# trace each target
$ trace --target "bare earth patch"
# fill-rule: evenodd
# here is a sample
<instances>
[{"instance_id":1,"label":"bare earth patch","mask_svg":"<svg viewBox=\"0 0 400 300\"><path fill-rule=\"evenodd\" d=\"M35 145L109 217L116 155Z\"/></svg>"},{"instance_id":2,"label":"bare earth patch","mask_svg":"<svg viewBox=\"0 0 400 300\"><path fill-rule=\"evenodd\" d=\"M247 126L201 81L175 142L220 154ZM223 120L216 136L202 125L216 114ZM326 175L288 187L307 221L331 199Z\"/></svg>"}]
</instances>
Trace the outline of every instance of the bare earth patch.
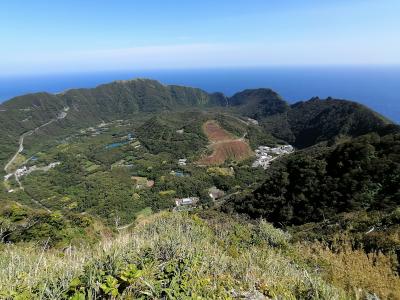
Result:
<instances>
[{"instance_id":1,"label":"bare earth patch","mask_svg":"<svg viewBox=\"0 0 400 300\"><path fill-rule=\"evenodd\" d=\"M223 164L226 160L230 159L238 161L250 157L253 153L250 147L246 141L242 138L236 138L228 132L223 129L219 125L216 121L207 121L203 126L204 131L211 143L209 147L212 149L212 154L208 156L202 158L197 162L201 165L218 165Z\"/></svg>"},{"instance_id":2,"label":"bare earth patch","mask_svg":"<svg viewBox=\"0 0 400 300\"><path fill-rule=\"evenodd\" d=\"M212 120L205 122L203 126L203 129L208 138L212 143L219 142L227 140L233 140L234 138L232 135L220 127L218 123L215 121Z\"/></svg>"}]
</instances>

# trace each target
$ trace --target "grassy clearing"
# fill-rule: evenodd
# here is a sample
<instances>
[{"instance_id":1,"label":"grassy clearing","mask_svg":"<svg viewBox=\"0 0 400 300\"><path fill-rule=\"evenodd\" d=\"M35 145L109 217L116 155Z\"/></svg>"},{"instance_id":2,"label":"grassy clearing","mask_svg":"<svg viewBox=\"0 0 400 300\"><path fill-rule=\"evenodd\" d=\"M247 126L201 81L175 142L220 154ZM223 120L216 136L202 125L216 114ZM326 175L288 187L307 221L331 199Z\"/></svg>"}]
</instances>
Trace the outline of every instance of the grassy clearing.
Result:
<instances>
[{"instance_id":1,"label":"grassy clearing","mask_svg":"<svg viewBox=\"0 0 400 300\"><path fill-rule=\"evenodd\" d=\"M367 254L361 250L353 250L349 244L341 245L336 251L332 251L324 245L319 243L316 243L311 246L299 245L298 251L302 254L302 258L307 260L307 263L319 267L323 278L337 286L347 290L352 297L356 299L363 299L370 295L376 294L382 299L400 299L400 277L393 271L396 267L394 261L390 255L384 255L381 253L373 253Z\"/></svg>"}]
</instances>

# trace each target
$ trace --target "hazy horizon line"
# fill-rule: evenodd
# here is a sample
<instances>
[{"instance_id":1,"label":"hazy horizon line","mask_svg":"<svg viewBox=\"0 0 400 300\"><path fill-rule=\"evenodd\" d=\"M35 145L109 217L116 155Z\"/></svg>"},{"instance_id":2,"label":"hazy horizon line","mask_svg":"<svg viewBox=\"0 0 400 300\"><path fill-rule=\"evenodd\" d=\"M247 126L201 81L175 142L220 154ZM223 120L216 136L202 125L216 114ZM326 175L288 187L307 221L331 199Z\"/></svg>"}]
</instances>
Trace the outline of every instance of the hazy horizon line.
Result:
<instances>
[{"instance_id":1,"label":"hazy horizon line","mask_svg":"<svg viewBox=\"0 0 400 300\"><path fill-rule=\"evenodd\" d=\"M291 69L312 68L316 69L329 68L335 69L340 68L400 68L400 63L380 63L362 64L355 63L353 64L284 64L254 65L242 66L244 65L232 66L219 66L211 67L213 66L195 67L176 67L172 68L168 67L152 68L128 69L107 69L70 71L30 72L24 72L0 73L0 79L14 78L19 77L41 77L57 75L68 75L99 74L122 73L120 74L147 72L174 72L197 71L205 71L209 70L218 71L238 70L277 69ZM140 78L141 77L135 77L131 79Z\"/></svg>"}]
</instances>

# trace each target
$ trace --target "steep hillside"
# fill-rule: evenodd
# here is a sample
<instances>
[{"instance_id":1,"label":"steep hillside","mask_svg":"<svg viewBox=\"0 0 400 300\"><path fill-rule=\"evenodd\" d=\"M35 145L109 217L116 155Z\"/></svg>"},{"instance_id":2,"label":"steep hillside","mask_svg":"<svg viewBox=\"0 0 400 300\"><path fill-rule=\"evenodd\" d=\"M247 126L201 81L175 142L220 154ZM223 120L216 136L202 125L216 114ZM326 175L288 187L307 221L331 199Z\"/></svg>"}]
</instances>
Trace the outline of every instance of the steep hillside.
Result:
<instances>
[{"instance_id":1,"label":"steep hillside","mask_svg":"<svg viewBox=\"0 0 400 300\"><path fill-rule=\"evenodd\" d=\"M365 299L375 294L383 299L398 299L400 282L398 277L392 273L390 259L382 255L369 256L348 248L341 251L333 251L318 243L310 244L293 243L289 234L273 227L264 221L250 223L221 214L190 215L183 213L162 213L140 220L131 232L125 232L114 238L107 238L94 247L68 248L64 251L47 251L35 246L0 245L2 253L0 260L0 297L26 299L239 299Z\"/></svg>"},{"instance_id":2,"label":"steep hillside","mask_svg":"<svg viewBox=\"0 0 400 300\"><path fill-rule=\"evenodd\" d=\"M314 98L308 101L296 103L291 108L287 115L288 122L295 139L294 143L301 148L311 146L321 141L329 141L341 136L345 136L356 137L371 132L378 132L384 128L390 122L375 112L360 104L350 101L333 99L329 98L324 100L318 98Z\"/></svg>"},{"instance_id":3,"label":"steep hillside","mask_svg":"<svg viewBox=\"0 0 400 300\"><path fill-rule=\"evenodd\" d=\"M361 210L394 210L400 203L400 133L382 136L375 134L366 135L330 148L313 148L292 154L270 171L267 179L264 184L247 197L235 200L234 205L239 212L244 212L256 217L264 217L276 223L287 224L302 224L306 222L321 221L342 212L349 212Z\"/></svg>"},{"instance_id":4,"label":"steep hillside","mask_svg":"<svg viewBox=\"0 0 400 300\"><path fill-rule=\"evenodd\" d=\"M0 135L0 164L2 164L15 153L20 135L38 127L56 118L59 113L63 111L65 104L63 100L57 96L45 93L38 93L36 94L31 94L15 98L0 105L0 122L1 126Z\"/></svg>"},{"instance_id":5,"label":"steep hillside","mask_svg":"<svg viewBox=\"0 0 400 300\"><path fill-rule=\"evenodd\" d=\"M273 134L276 138L287 141L299 148L305 148L320 142L334 142L339 138L345 136L354 137L371 132L381 132L391 122L363 105L354 102L329 98L323 100L316 97L304 102L299 102L295 104L291 105L284 101L280 95L270 89L250 89L237 93L228 99L229 105L232 109L240 114L256 119L260 122L266 131Z\"/></svg>"},{"instance_id":6,"label":"steep hillside","mask_svg":"<svg viewBox=\"0 0 400 300\"><path fill-rule=\"evenodd\" d=\"M317 98L313 98L304 102L299 102L290 106L276 93L269 89L257 89L255 90L246 90L232 96L229 100L230 105L240 113L256 119L260 122L266 131L272 133L275 137L286 141L294 145L299 148L305 148L320 142L327 141L335 142L335 140L343 136L355 137L361 135L371 132L380 132L391 122L375 112L360 104L351 101L328 98L324 100Z\"/></svg>"},{"instance_id":7,"label":"steep hillside","mask_svg":"<svg viewBox=\"0 0 400 300\"><path fill-rule=\"evenodd\" d=\"M241 114L246 115L252 118L259 119L272 115L278 114L286 112L289 108L289 106L277 93L270 89L266 89L248 89L238 93L229 98L229 105L237 109Z\"/></svg>"},{"instance_id":8,"label":"steep hillside","mask_svg":"<svg viewBox=\"0 0 400 300\"><path fill-rule=\"evenodd\" d=\"M69 212L50 212L42 208L34 208L12 201L7 201L2 199L0 210L0 242L6 244L29 243L45 243L47 247L63 248L75 244L87 245L97 243L103 236L112 236L112 231L103 225L101 221L91 216Z\"/></svg>"},{"instance_id":9,"label":"steep hillside","mask_svg":"<svg viewBox=\"0 0 400 300\"><path fill-rule=\"evenodd\" d=\"M394 268L399 275L400 269L400 154L400 129L396 132L380 136L375 133L369 134L328 147L316 146L292 154L272 165L263 184L253 190L248 191L231 199L223 208L226 211L246 214L254 218L262 217L280 227L289 229L299 241L322 241L339 249L351 245L355 249L369 253L381 252L392 255L392 259L396 262Z\"/></svg>"}]
</instances>

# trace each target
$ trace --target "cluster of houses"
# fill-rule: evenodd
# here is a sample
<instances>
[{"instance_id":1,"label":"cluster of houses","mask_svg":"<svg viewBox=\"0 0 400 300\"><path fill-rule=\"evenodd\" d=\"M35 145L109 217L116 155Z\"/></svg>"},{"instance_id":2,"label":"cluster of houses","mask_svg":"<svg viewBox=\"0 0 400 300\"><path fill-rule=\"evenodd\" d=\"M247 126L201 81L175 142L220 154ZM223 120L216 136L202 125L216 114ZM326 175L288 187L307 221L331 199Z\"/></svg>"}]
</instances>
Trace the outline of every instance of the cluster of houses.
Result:
<instances>
[{"instance_id":1,"label":"cluster of houses","mask_svg":"<svg viewBox=\"0 0 400 300\"><path fill-rule=\"evenodd\" d=\"M256 155L256 159L252 165L253 168L260 167L266 169L270 166L271 162L277 158L283 155L288 154L294 151L294 150L293 146L289 145L282 145L277 147L259 146L257 150L255 150Z\"/></svg>"},{"instance_id":2,"label":"cluster of houses","mask_svg":"<svg viewBox=\"0 0 400 300\"><path fill-rule=\"evenodd\" d=\"M34 171L42 171L46 172L60 164L60 162L53 162L48 165L43 167L39 167L35 165L28 168L29 167L24 166L18 169L13 173L8 174L4 176L4 180L7 181L14 175L17 181L20 185L21 186L19 179L20 178L23 176L27 175ZM11 193L15 191L14 189L9 189L8 192Z\"/></svg>"},{"instance_id":3,"label":"cluster of houses","mask_svg":"<svg viewBox=\"0 0 400 300\"><path fill-rule=\"evenodd\" d=\"M20 178L21 177L29 174L34 171L47 171L55 167L61 163L59 162L52 162L54 163L50 163L48 166L40 167L39 167L35 165L31 167L28 168L25 166L16 170L15 173L14 173L16 177ZM10 177L4 179L7 179L12 176L14 174L8 174L8 175L5 175Z\"/></svg>"}]
</instances>

